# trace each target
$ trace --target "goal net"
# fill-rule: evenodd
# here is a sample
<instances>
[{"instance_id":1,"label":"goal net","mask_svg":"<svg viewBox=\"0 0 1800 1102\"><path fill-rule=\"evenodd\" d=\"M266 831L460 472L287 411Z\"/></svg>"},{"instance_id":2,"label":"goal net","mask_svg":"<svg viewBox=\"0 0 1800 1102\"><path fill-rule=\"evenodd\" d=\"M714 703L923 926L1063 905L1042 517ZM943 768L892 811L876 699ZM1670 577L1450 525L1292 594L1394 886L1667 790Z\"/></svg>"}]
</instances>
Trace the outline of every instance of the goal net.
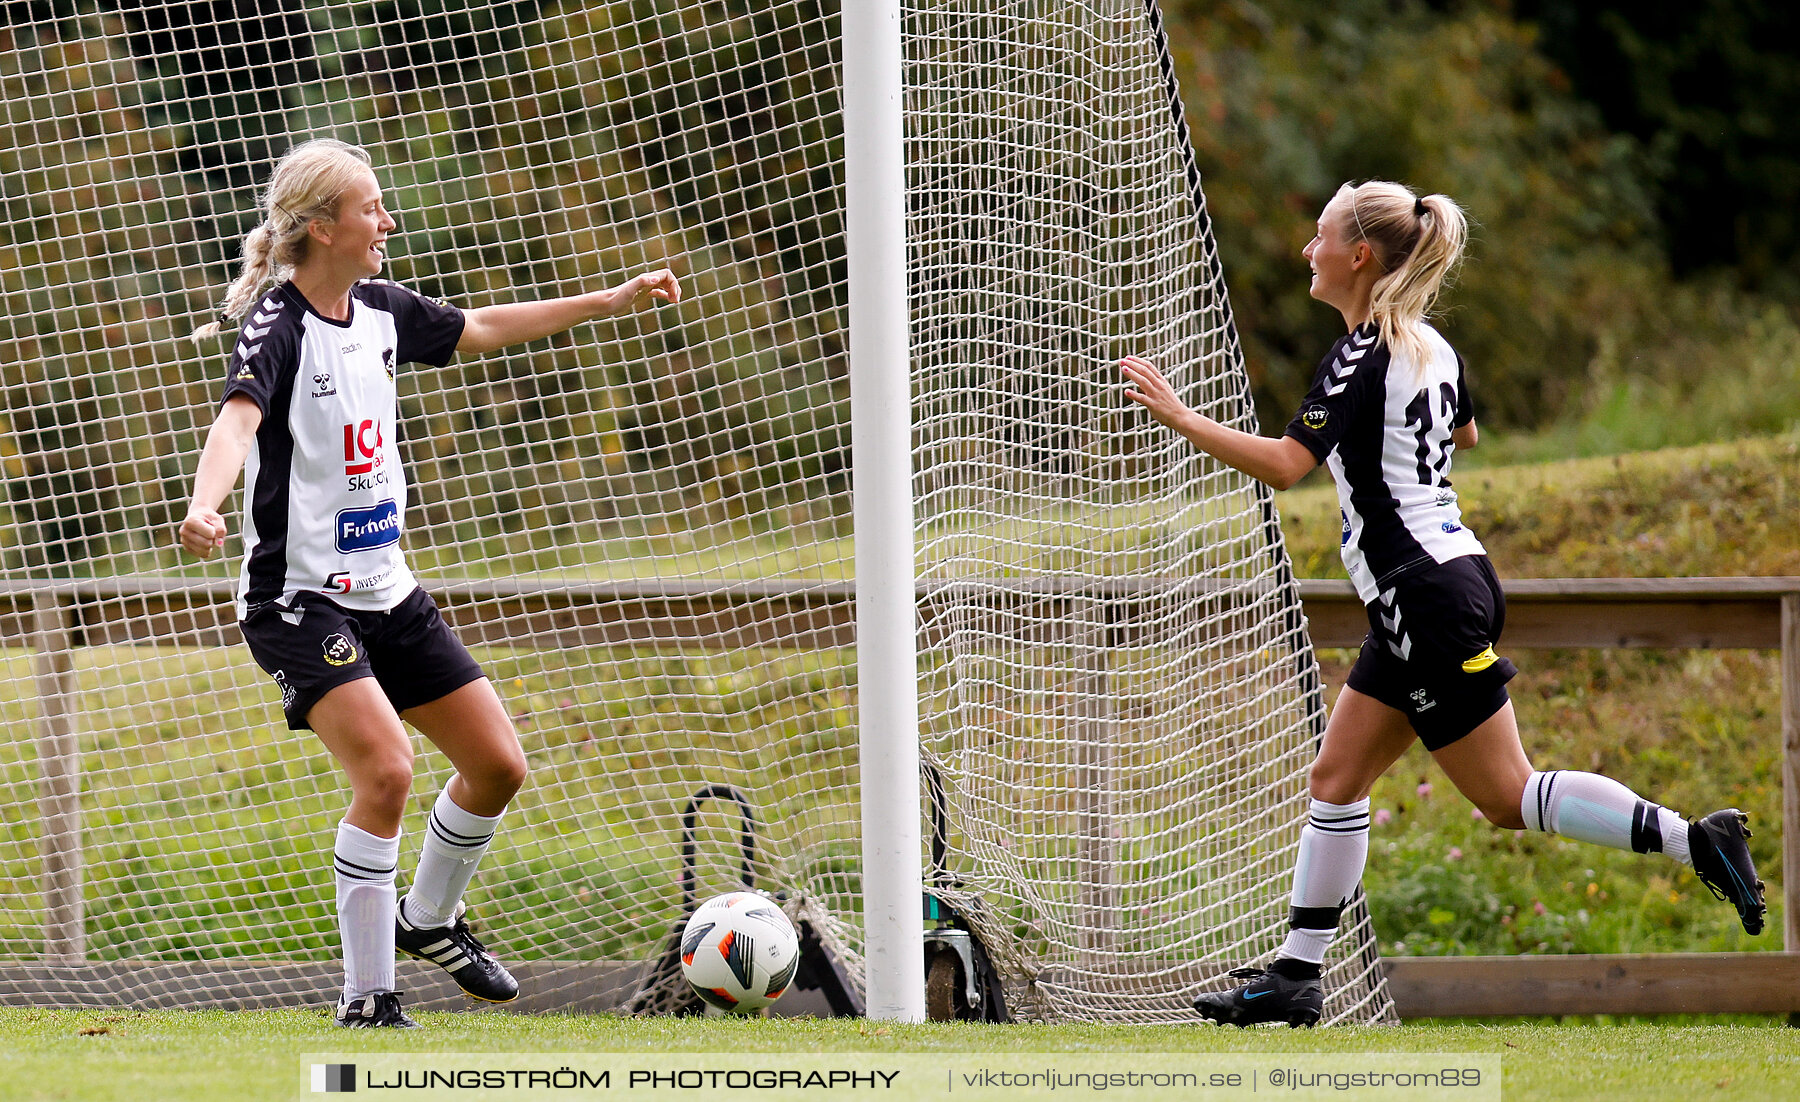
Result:
<instances>
[{"instance_id":1,"label":"goal net","mask_svg":"<svg viewBox=\"0 0 1800 1102\"><path fill-rule=\"evenodd\" d=\"M682 273L685 300L493 355L400 372L401 439L412 485L408 560L495 682L518 727L532 770L468 896L475 925L522 977L525 1009L668 1010L686 1001L662 953L691 900L748 884L779 894L826 959L801 981L862 988L842 156L837 6L794 0L419 0L231 6L145 0L20 0L0 38L0 190L8 221L0 317L0 711L15 736L0 745L0 998L46 1005L274 1006L326 999L339 979L329 851L348 789L311 733L291 732L231 622L237 523L223 563L194 564L172 545L230 346L185 339L215 312L274 158L305 137L334 135L369 149L397 220L388 276L464 307L597 288L665 263ZM1225 422L1254 427L1240 353L1155 3L919 0L904 11L921 696L933 845L920 882L975 927L1018 1017L1186 1021L1193 989L1269 952L1283 933L1308 760L1323 721L1319 684L1269 493L1156 428L1120 393L1116 358L1141 351L1165 364L1188 399ZM1355 906L1331 964L1328 1021L1391 1019L1366 914ZM403 889L448 762L423 740L400 862ZM404 964L409 1005L457 1005L441 973Z\"/></svg>"}]
</instances>

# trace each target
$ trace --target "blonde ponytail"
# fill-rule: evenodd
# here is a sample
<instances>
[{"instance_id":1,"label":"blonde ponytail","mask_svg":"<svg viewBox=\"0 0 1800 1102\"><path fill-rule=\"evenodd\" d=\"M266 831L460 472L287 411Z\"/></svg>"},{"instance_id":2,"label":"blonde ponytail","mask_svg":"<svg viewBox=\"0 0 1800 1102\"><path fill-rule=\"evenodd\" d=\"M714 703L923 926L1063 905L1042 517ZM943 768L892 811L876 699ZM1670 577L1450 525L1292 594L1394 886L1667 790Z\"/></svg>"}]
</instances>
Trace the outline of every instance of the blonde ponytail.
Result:
<instances>
[{"instance_id":1,"label":"blonde ponytail","mask_svg":"<svg viewBox=\"0 0 1800 1102\"><path fill-rule=\"evenodd\" d=\"M242 264L240 273L227 290L218 319L199 327L192 335L196 343L217 335L227 321L243 316L273 276L271 256L276 238L269 221L265 220L248 234L242 245Z\"/></svg>"},{"instance_id":2,"label":"blonde ponytail","mask_svg":"<svg viewBox=\"0 0 1800 1102\"><path fill-rule=\"evenodd\" d=\"M316 139L293 148L275 167L261 204L266 216L243 240L241 272L228 288L218 318L197 328L191 338L197 343L217 335L227 323L249 311L267 285L284 279L307 255L310 224L316 220L335 220L340 197L371 163L363 149L334 139Z\"/></svg>"},{"instance_id":3,"label":"blonde ponytail","mask_svg":"<svg viewBox=\"0 0 1800 1102\"><path fill-rule=\"evenodd\" d=\"M1421 328L1441 288L1461 261L1467 237L1467 218L1460 206L1446 195L1436 194L1420 197L1402 185L1384 181L1370 181L1358 186L1345 185L1339 192L1347 197L1355 239L1367 241L1383 273L1373 285L1370 306L1382 339L1395 354L1422 366L1429 353Z\"/></svg>"}]
</instances>

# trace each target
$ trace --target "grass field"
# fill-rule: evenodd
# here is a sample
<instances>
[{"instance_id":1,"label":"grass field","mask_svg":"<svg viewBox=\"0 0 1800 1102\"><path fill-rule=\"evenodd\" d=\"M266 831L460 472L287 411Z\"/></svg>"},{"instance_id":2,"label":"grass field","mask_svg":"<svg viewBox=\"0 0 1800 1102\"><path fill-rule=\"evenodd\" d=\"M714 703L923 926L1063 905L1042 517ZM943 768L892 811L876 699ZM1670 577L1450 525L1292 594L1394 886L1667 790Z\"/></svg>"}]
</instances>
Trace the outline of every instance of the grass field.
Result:
<instances>
[{"instance_id":1,"label":"grass field","mask_svg":"<svg viewBox=\"0 0 1800 1102\"><path fill-rule=\"evenodd\" d=\"M307 1054L368 1062L377 1053L775 1053L950 1054L1081 1054L1083 1067L1125 1071L1143 1064L1141 1053L1188 1054L1178 1065L1204 1071L1228 1055L1335 1055L1325 1068L1379 1066L1386 1054L1482 1053L1500 1057L1506 1100L1783 1099L1800 1095L1800 1034L1773 1021L1730 1024L1560 1024L1549 1022L1408 1025L1392 1029L1240 1030L1208 1026L1164 1027L932 1024L903 1026L841 1020L779 1019L627 1019L598 1016L530 1016L493 1013L421 1015L420 1032L367 1034L336 1030L316 1012L83 1012L0 1009L2 1097L26 1102L228 1098L237 1102L300 1097ZM884 1099L941 1097L935 1076L926 1090L879 1092ZM614 1092L566 1090L536 1093L556 1097L650 1097ZM1332 1097L1406 1097L1399 1094L1328 1092ZM805 1095L820 1098L855 1096L846 1088Z\"/></svg>"}]
</instances>

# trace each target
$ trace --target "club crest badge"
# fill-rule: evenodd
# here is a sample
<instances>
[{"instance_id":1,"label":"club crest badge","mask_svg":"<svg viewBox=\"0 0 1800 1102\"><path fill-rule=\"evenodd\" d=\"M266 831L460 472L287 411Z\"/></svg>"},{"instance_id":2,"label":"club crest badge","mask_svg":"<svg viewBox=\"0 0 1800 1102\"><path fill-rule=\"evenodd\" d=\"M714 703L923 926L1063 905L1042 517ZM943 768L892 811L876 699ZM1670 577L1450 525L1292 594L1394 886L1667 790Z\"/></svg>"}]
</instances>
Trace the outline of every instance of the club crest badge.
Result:
<instances>
[{"instance_id":1,"label":"club crest badge","mask_svg":"<svg viewBox=\"0 0 1800 1102\"><path fill-rule=\"evenodd\" d=\"M326 663L335 667L347 666L358 658L357 647L342 633L334 633L323 640L323 658Z\"/></svg>"}]
</instances>

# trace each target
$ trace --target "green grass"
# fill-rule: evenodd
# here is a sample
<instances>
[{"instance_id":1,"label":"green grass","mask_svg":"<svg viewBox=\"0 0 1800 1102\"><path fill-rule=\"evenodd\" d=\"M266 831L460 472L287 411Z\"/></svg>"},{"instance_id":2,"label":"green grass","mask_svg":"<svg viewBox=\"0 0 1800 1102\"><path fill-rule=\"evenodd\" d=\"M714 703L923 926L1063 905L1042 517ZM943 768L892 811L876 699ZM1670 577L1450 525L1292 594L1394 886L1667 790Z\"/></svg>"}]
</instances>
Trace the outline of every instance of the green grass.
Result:
<instances>
[{"instance_id":1,"label":"green grass","mask_svg":"<svg viewBox=\"0 0 1800 1102\"><path fill-rule=\"evenodd\" d=\"M831 838L855 836L821 817L853 817L854 705L847 656L840 651L698 654L480 649L477 653L507 698L532 765L534 782L513 806L503 847L511 875L482 881L475 898L524 919L508 936L518 954L635 960L660 943L680 911L671 883L680 807L701 776L760 786L766 861L832 861ZM277 699L242 649L93 647L80 651L76 672L87 707L83 837L90 954L97 959L203 960L249 952L295 959L332 959L336 926L318 881L345 798L336 766L309 732L291 733L278 720ZM42 915L37 883L39 819L24 813L0 823L0 956L35 954ZM36 712L27 656L0 650L0 726L31 731ZM26 738L0 743L0 806L36 809L36 746ZM426 803L449 775L442 754L421 746L419 794L407 830L416 840ZM717 832L736 823L708 811L701 824L706 853L736 854ZM572 922L559 901L570 898L613 916L606 924ZM807 866L787 870L842 896L851 882ZM245 911L245 894L268 899L279 929ZM798 752L780 752L760 734L770 728Z\"/></svg>"},{"instance_id":2,"label":"green grass","mask_svg":"<svg viewBox=\"0 0 1800 1102\"><path fill-rule=\"evenodd\" d=\"M1658 319L1649 323L1667 330L1650 336L1641 324L1631 323L1632 338L1622 341L1610 335L1599 341L1585 376L1564 380L1568 390L1553 419L1530 434L1496 434L1473 456L1476 465L1539 463L1570 457L1637 453L1800 431L1800 376L1793 368L1800 350L1800 325L1789 305L1759 302L1715 281L1695 280L1678 287L1672 300L1658 303ZM1696 370L1700 361L1727 366ZM1476 391L1480 396L1486 389L1477 372ZM1699 329L1690 322L1705 319Z\"/></svg>"},{"instance_id":3,"label":"green grass","mask_svg":"<svg viewBox=\"0 0 1800 1102\"><path fill-rule=\"evenodd\" d=\"M422 1030L408 1033L351 1033L331 1027L318 1012L121 1012L0 1009L0 1041L5 1044L3 1097L24 1102L231 1098L236 1102L295 1098L307 1055L341 1055L346 1062L380 1053L715 1053L1014 1054L1078 1053L1109 1070L1128 1070L1143 1064L1133 1053L1190 1053L1192 1067L1205 1071L1207 1056L1312 1054L1345 1057L1328 1067L1380 1067L1380 1053L1466 1053L1496 1055L1502 1060L1505 1099L1540 1100L1777 1099L1800 1093L1800 1046L1793 1032L1773 1019L1720 1024L1562 1024L1546 1021L1310 1030L1024 1024L1001 1027L957 1023L906 1025L800 1019L622 1019L611 1016L421 1013ZM894 1098L942 1097L934 1090L881 1095ZM608 1097L600 1092L558 1091L551 1096ZM814 1097L850 1096L847 1089Z\"/></svg>"},{"instance_id":4,"label":"green grass","mask_svg":"<svg viewBox=\"0 0 1800 1102\"><path fill-rule=\"evenodd\" d=\"M1505 442L1492 435L1475 451L1458 456L1455 480L1466 519L1507 577L1800 576L1800 430L1784 434L1650 452L1499 466L1469 465ZM446 577L542 577L570 583L698 579L720 582L772 579L828 584L853 577L853 540L816 525L775 532L733 521L650 535L622 535L604 528L552 529L409 543L409 561L429 586ZM1019 516L981 515L966 528L940 524L919 534L920 569L943 571L942 562L964 554L958 569L981 576L1032 576L1065 572L1117 576L1167 572L1175 561L1225 570L1220 543L1261 541L1254 501L1240 495L1216 501L1189 501L1177 510L1066 500ZM1288 548L1300 577L1342 577L1337 496L1325 472L1317 472L1275 498ZM161 545L111 554L83 571L99 576L133 574L223 578L221 566L184 561L176 549Z\"/></svg>"},{"instance_id":5,"label":"green grass","mask_svg":"<svg viewBox=\"0 0 1800 1102\"><path fill-rule=\"evenodd\" d=\"M718 521L691 515L679 526L651 535L632 522L555 526L485 535L475 523L408 533L407 562L429 588L444 579L481 578L548 580L567 584L694 581L722 584L774 580L825 585L854 579L854 539L825 524L768 530L769 518ZM1009 515L994 511L924 523L916 538L920 570L942 578L951 559L960 573L984 577L1029 577L1066 572L1112 576L1164 573L1175 559L1194 556L1222 570L1230 553L1218 545L1229 540L1260 539L1261 514L1253 495L1242 490L1218 499L1188 499L1176 507L1070 499L1037 503L1027 512ZM161 545L118 549L85 565L80 577L145 576L225 580L222 562L197 563L174 547Z\"/></svg>"}]
</instances>

